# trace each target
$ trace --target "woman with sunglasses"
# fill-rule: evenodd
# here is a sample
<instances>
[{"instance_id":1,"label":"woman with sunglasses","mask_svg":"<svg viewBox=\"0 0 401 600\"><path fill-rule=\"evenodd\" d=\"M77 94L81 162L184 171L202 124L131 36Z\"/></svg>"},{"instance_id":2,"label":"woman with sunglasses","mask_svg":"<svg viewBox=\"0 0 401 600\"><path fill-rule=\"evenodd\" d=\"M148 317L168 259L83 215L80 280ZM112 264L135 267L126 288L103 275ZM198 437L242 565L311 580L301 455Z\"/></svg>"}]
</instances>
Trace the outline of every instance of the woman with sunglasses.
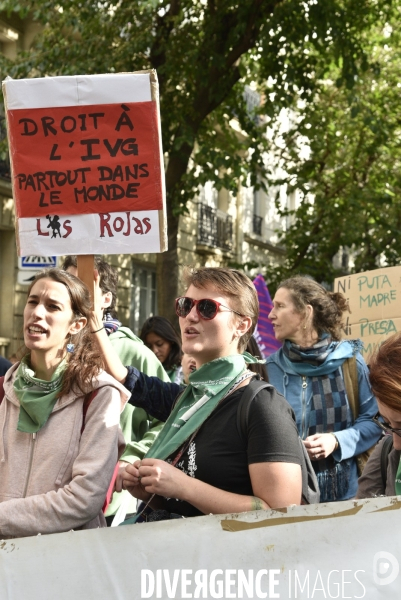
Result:
<instances>
[{"instance_id":1,"label":"woman with sunglasses","mask_svg":"<svg viewBox=\"0 0 401 600\"><path fill-rule=\"evenodd\" d=\"M401 333L396 333L383 343L369 362L369 375L373 391L376 395L379 411L373 419L385 434L373 451L358 482L358 490L355 498L361 499L385 495L386 496L401 495L401 470L400 466L401 448Z\"/></svg>"},{"instance_id":2,"label":"woman with sunglasses","mask_svg":"<svg viewBox=\"0 0 401 600\"><path fill-rule=\"evenodd\" d=\"M183 351L196 358L197 370L189 376L189 384L177 401L181 387L144 376L133 368L126 368L114 361L114 357L108 353L107 339L101 331L98 336L110 372L132 392L131 402L166 422L160 434L144 459L127 467L124 485L132 494L150 504L152 508L183 516L194 516L212 513L242 512L251 510L282 507L300 503L302 488L301 466L303 461L293 414L286 400L272 388L258 394L249 408L248 440L243 440L237 426L237 410L244 390L253 375L248 369L242 355L258 319L258 301L256 291L250 279L238 271L222 268L201 268L185 272L186 294L175 301L181 330Z\"/></svg>"}]
</instances>

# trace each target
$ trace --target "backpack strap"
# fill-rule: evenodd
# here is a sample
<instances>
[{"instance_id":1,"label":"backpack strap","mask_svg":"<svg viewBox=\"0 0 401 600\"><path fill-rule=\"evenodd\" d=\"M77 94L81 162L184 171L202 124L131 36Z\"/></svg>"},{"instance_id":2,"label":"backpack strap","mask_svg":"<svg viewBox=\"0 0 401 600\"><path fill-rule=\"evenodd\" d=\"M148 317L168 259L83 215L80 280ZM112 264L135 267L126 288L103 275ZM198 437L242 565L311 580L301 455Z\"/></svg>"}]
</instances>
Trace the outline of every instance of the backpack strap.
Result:
<instances>
[{"instance_id":1,"label":"backpack strap","mask_svg":"<svg viewBox=\"0 0 401 600\"><path fill-rule=\"evenodd\" d=\"M274 387L268 382L253 378L245 388L238 406L237 413L237 428L243 440L246 442L247 438L248 420L250 407L251 403L257 394L263 389Z\"/></svg>"},{"instance_id":2,"label":"backpack strap","mask_svg":"<svg viewBox=\"0 0 401 600\"><path fill-rule=\"evenodd\" d=\"M387 481L387 470L388 466L389 454L393 448L393 435L387 435L382 445L381 451L380 462L381 475L383 486L384 493L385 492Z\"/></svg>"},{"instance_id":3,"label":"backpack strap","mask_svg":"<svg viewBox=\"0 0 401 600\"><path fill-rule=\"evenodd\" d=\"M98 392L98 388L94 390L85 395L83 403L83 413L82 417L81 436L85 428L86 415L90 405L92 401L96 396Z\"/></svg>"},{"instance_id":4,"label":"backpack strap","mask_svg":"<svg viewBox=\"0 0 401 600\"><path fill-rule=\"evenodd\" d=\"M85 428L86 420L86 415L88 410L91 403L98 393L98 389L96 389L86 394L84 398L82 410L83 410L82 417L81 436ZM102 508L102 512L105 513L111 501L114 489L114 485L119 469L119 462L117 461L112 477L110 484L107 491L104 503Z\"/></svg>"},{"instance_id":5,"label":"backpack strap","mask_svg":"<svg viewBox=\"0 0 401 600\"><path fill-rule=\"evenodd\" d=\"M4 376L1 376L0 379L0 404L1 404L5 394L4 389Z\"/></svg>"},{"instance_id":6,"label":"backpack strap","mask_svg":"<svg viewBox=\"0 0 401 600\"><path fill-rule=\"evenodd\" d=\"M348 400L354 421L359 417L359 394L358 375L356 357L354 354L353 356L345 360L342 366L343 377ZM371 453L375 447L375 443L371 448L363 452L355 457L357 464L358 475L360 477Z\"/></svg>"},{"instance_id":7,"label":"backpack strap","mask_svg":"<svg viewBox=\"0 0 401 600\"><path fill-rule=\"evenodd\" d=\"M358 375L356 359L355 354L345 360L342 366L343 375L346 392L353 417L355 421L359 415L359 394Z\"/></svg>"}]
</instances>

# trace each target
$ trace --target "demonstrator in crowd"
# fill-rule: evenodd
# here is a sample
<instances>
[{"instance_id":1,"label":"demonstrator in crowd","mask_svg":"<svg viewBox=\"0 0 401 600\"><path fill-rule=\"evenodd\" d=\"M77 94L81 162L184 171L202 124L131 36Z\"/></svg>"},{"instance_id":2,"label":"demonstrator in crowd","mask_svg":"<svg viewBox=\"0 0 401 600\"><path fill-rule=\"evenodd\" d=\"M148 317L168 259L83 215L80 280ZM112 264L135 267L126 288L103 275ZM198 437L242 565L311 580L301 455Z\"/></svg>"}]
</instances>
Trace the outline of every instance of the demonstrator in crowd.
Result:
<instances>
[{"instance_id":1,"label":"demonstrator in crowd","mask_svg":"<svg viewBox=\"0 0 401 600\"><path fill-rule=\"evenodd\" d=\"M99 275L98 303L102 314L102 323L98 326L104 329L112 345L123 364L133 366L150 376L156 376L164 381L170 381L158 359L129 328L123 326L117 318L116 307L117 302L118 274L117 269L100 257L95 257L95 266ZM115 492L106 514L107 521L109 525L120 506L124 502L124 512L128 514L136 513L136 502L134 498L122 489L122 475L126 466L143 457L153 443L163 424L159 421L150 417L145 410L127 404L121 415L120 423L126 444L125 450L120 459L120 468L115 483ZM63 269L77 275L77 263L76 256L67 256L63 264Z\"/></svg>"},{"instance_id":2,"label":"demonstrator in crowd","mask_svg":"<svg viewBox=\"0 0 401 600\"><path fill-rule=\"evenodd\" d=\"M375 415L374 420L386 434L373 451L358 482L357 498L369 498L379 496L401 496L401 470L400 466L401 448L401 333L396 333L383 342L369 361L370 379L373 391L377 399L379 412Z\"/></svg>"},{"instance_id":3,"label":"demonstrator in crowd","mask_svg":"<svg viewBox=\"0 0 401 600\"><path fill-rule=\"evenodd\" d=\"M140 334L140 337L148 348L150 348L155 354L162 364L172 382L179 384L183 381L183 375L181 365L182 354L181 343L181 339L168 319L160 316L151 316L143 323Z\"/></svg>"},{"instance_id":4,"label":"demonstrator in crowd","mask_svg":"<svg viewBox=\"0 0 401 600\"><path fill-rule=\"evenodd\" d=\"M283 394L294 410L299 433L305 444L318 478L321 502L345 500L356 495L358 477L358 458L375 445L381 434L381 429L371 420L377 411L377 403L370 386L367 366L359 351L362 343L358 340L342 340L342 316L348 305L343 294L330 292L309 277L297 276L284 281L279 285L273 300L273 308L269 315L277 339L283 342L282 348L267 358L266 363L269 381Z\"/></svg>"},{"instance_id":5,"label":"demonstrator in crowd","mask_svg":"<svg viewBox=\"0 0 401 600\"><path fill-rule=\"evenodd\" d=\"M95 528L106 525L102 510L117 461L124 448L124 442L119 425L120 413L128 398L127 389L102 370L103 361L88 324L91 305L88 289L79 279L59 269L50 269L37 275L30 287L24 312L24 340L27 351L21 362L14 364L7 372L1 386L0 420L2 427L0 450L0 539L61 532L77 529Z\"/></svg>"},{"instance_id":6,"label":"demonstrator in crowd","mask_svg":"<svg viewBox=\"0 0 401 600\"><path fill-rule=\"evenodd\" d=\"M243 353L258 319L258 298L252 282L240 271L222 268L199 268L185 273L186 293L175 301L183 342L183 350L195 358L197 369L190 377L190 383L177 401L180 388L172 383L168 386L170 394L163 394L159 380L150 378L144 378L136 369L123 367L113 356L104 332L100 331L96 337L103 352L108 369L132 391L131 402L143 407L156 417L167 420L160 434L144 459L126 467L123 484L137 497L150 503L151 508L167 519L168 515L193 516L212 513L217 514L287 506L301 503L302 485L301 466L303 462L302 452L292 411L285 399L272 388L260 392L250 404L246 439L242 437L236 423L239 404L253 374L247 368ZM91 327L96 330L100 320L96 313Z\"/></svg>"}]
</instances>

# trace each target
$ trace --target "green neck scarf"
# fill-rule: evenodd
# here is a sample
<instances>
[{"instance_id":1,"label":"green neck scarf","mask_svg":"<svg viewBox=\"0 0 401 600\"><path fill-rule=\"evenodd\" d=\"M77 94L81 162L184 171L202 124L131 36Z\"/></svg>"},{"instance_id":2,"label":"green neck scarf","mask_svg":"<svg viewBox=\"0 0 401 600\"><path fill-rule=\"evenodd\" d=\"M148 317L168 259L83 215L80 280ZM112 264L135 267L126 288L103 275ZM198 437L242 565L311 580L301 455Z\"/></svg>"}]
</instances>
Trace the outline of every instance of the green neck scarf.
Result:
<instances>
[{"instance_id":1,"label":"green neck scarf","mask_svg":"<svg viewBox=\"0 0 401 600\"><path fill-rule=\"evenodd\" d=\"M40 430L47 421L59 396L62 387L64 374L67 364L66 359L62 360L56 369L50 381L45 381L35 378L35 374L30 365L29 356L25 356L21 362L17 370L13 387L20 404L20 410L17 428L18 431L29 433L34 433Z\"/></svg>"},{"instance_id":2,"label":"green neck scarf","mask_svg":"<svg viewBox=\"0 0 401 600\"><path fill-rule=\"evenodd\" d=\"M400 460L397 471L395 481L395 491L397 496L400 496L401 494L401 458Z\"/></svg>"},{"instance_id":3,"label":"green neck scarf","mask_svg":"<svg viewBox=\"0 0 401 600\"><path fill-rule=\"evenodd\" d=\"M203 365L189 376L189 384L183 392L158 436L146 455L146 458L153 458L166 459L186 441L204 422L223 398L242 380L242 376L247 374L246 362L259 362L245 352L245 355L235 355L217 359Z\"/></svg>"}]
</instances>

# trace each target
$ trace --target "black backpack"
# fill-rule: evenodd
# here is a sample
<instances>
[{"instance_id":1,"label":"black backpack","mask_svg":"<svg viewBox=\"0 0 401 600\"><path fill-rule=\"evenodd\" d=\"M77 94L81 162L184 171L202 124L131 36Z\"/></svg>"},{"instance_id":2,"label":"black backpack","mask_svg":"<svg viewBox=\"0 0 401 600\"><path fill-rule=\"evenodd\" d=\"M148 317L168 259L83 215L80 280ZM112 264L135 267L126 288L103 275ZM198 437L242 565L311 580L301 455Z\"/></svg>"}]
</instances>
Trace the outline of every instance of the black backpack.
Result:
<instances>
[{"instance_id":1,"label":"black backpack","mask_svg":"<svg viewBox=\"0 0 401 600\"><path fill-rule=\"evenodd\" d=\"M272 385L265 381L253 379L246 387L244 391L237 410L237 427L243 440L247 440L249 410L251 403L256 395L263 389L275 389ZM302 475L302 504L314 504L319 503L320 497L320 493L317 478L304 444L299 436L298 436L303 458Z\"/></svg>"}]
</instances>

